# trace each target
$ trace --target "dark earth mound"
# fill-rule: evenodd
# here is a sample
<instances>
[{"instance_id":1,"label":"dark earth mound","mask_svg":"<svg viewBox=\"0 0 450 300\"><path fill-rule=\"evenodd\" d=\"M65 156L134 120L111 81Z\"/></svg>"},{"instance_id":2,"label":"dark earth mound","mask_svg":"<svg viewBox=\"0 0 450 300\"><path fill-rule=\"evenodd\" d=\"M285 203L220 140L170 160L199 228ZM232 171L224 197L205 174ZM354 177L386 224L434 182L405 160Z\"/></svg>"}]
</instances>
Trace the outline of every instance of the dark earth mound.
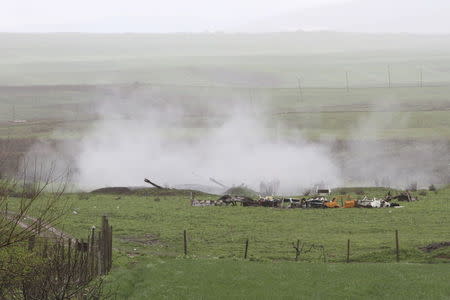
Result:
<instances>
[{"instance_id":1,"label":"dark earth mound","mask_svg":"<svg viewBox=\"0 0 450 300\"><path fill-rule=\"evenodd\" d=\"M161 189L155 188L140 188L118 187L106 187L98 189L91 191L92 194L101 194L124 195L149 196L191 196L191 192L195 195L209 195L200 191L193 190L173 189L165 188Z\"/></svg>"},{"instance_id":2,"label":"dark earth mound","mask_svg":"<svg viewBox=\"0 0 450 300\"><path fill-rule=\"evenodd\" d=\"M440 248L449 247L450 247L450 242L441 242L439 243L433 243L428 245L424 247L418 248L421 250L425 252L429 252L440 249Z\"/></svg>"},{"instance_id":3,"label":"dark earth mound","mask_svg":"<svg viewBox=\"0 0 450 300\"><path fill-rule=\"evenodd\" d=\"M122 195L131 194L132 192L132 190L130 188L126 187L107 187L103 188L97 189L91 192L93 194L107 194Z\"/></svg>"}]
</instances>

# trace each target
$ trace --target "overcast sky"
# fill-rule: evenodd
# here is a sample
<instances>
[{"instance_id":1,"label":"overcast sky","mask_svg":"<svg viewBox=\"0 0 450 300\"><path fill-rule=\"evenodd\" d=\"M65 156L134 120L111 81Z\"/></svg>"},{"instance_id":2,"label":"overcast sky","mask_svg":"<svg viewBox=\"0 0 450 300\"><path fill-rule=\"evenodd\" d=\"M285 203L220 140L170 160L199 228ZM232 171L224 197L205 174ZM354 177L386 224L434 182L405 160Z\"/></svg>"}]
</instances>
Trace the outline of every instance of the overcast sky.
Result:
<instances>
[{"instance_id":1,"label":"overcast sky","mask_svg":"<svg viewBox=\"0 0 450 300\"><path fill-rule=\"evenodd\" d=\"M450 0L163 0L159 1L153 0L0 0L0 32L145 32L160 33L173 32L236 31L253 32L311 30L321 30L367 32L378 32L438 33L450 34Z\"/></svg>"},{"instance_id":2,"label":"overcast sky","mask_svg":"<svg viewBox=\"0 0 450 300\"><path fill-rule=\"evenodd\" d=\"M159 0L61 0L0 0L0 31L26 32L35 31L88 31L95 32L108 31L112 32L129 31L172 32L219 30L228 30L269 17L300 10L313 6L335 3L346 2L346 0Z\"/></svg>"}]
</instances>

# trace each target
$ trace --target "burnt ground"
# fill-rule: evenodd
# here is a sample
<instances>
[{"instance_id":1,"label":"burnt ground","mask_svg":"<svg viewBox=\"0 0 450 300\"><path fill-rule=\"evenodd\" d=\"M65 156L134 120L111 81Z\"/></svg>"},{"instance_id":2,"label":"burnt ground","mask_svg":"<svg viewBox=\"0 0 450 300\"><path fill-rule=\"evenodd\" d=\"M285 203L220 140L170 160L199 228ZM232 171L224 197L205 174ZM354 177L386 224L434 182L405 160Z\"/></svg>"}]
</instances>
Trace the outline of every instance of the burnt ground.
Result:
<instances>
[{"instance_id":1,"label":"burnt ground","mask_svg":"<svg viewBox=\"0 0 450 300\"><path fill-rule=\"evenodd\" d=\"M428 245L424 247L420 247L419 249L425 252L429 253L435 250L437 250L443 248L450 247L450 242L440 242L438 243L433 243Z\"/></svg>"}]
</instances>

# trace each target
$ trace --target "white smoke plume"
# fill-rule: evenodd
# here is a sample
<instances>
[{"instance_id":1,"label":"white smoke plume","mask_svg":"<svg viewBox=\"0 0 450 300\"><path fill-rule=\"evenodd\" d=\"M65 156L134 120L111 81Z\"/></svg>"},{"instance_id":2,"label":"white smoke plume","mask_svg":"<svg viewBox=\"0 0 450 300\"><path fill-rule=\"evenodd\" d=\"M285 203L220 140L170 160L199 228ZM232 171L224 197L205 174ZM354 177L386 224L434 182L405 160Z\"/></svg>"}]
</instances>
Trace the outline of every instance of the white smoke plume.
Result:
<instances>
[{"instance_id":1,"label":"white smoke plume","mask_svg":"<svg viewBox=\"0 0 450 300\"><path fill-rule=\"evenodd\" d=\"M213 177L228 186L244 184L257 190L261 181L277 179L281 182L280 190L286 194L300 192L322 182L332 185L339 185L339 172L331 159L331 155L325 147L305 141L299 131L295 138L295 142L282 142L277 139L269 120L265 120L260 113L252 112L246 105L234 106L225 111L211 111L210 107L210 113L226 115L225 120L220 121L218 125L205 129L200 129L193 126L187 128L185 116L190 114L184 108L175 108L169 105L150 105L141 101L120 103L105 103L98 109L102 119L96 124L95 128L82 139L75 163L77 174L76 179L81 188L91 188L109 186L131 186L142 185L144 177L148 177L159 183L174 186L185 184L212 185L208 178Z\"/></svg>"},{"instance_id":2,"label":"white smoke plume","mask_svg":"<svg viewBox=\"0 0 450 300\"><path fill-rule=\"evenodd\" d=\"M290 195L296 194L322 183L328 186L386 186L405 188L413 182L422 187L432 184L449 182L448 165L449 141L414 140L401 138L401 129L410 126L407 113L395 113L403 108L393 105L396 99L387 99L385 104L375 104L363 119L353 121L354 125L349 138L344 140L312 142L303 136L302 129L285 128L277 117L270 116L273 108L263 105L264 100L253 106L252 95L245 93L228 98L224 95L189 93L179 94L155 89L150 92L138 89L132 93L112 94L114 100L99 101L96 111L98 119L91 128L82 134L82 138L58 143L41 142L34 146L27 157L38 157L62 168L69 166L73 171L73 181L77 187L86 190L109 186L143 186L146 177L159 184L171 187L190 187L212 191L210 187L216 187L215 192L223 191L209 179L213 178L228 186L246 185L258 191L261 181L279 180L280 184L279 194ZM289 131L289 138L282 134Z\"/></svg>"}]
</instances>

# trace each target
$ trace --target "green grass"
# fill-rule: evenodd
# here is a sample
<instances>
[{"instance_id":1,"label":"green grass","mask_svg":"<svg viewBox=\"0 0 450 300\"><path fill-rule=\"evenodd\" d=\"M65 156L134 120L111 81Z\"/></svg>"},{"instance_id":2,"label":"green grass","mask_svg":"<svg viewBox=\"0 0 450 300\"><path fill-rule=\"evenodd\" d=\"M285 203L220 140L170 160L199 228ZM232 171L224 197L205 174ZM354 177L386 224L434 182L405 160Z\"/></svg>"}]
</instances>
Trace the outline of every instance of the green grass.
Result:
<instances>
[{"instance_id":1,"label":"green grass","mask_svg":"<svg viewBox=\"0 0 450 300\"><path fill-rule=\"evenodd\" d=\"M376 135L368 135L374 139L450 139L450 116L448 96L450 87L383 89L366 89L346 91L341 89L309 89L304 91L304 99L299 102L297 89L272 89L268 88L255 90L251 96L247 89L214 88L207 90L200 88L165 87L160 90L147 86L137 88L114 86L104 87L94 92L90 86L78 87L54 87L32 89L31 87L7 89L0 93L0 138L79 138L83 136L83 130L91 128L96 117L94 113L95 99L107 99L113 95L123 95L131 97L129 103L133 103L133 97L145 97L149 99L162 93L170 100L172 105L184 110L186 115L179 122L162 129L175 138L182 138L204 135L210 126L220 126L226 118L227 107L246 107L265 120L265 127L274 133L279 124L278 134L283 137L294 137L300 131L305 136L314 140L326 138L339 139L359 138L356 128L370 127L376 124ZM10 124L14 114L18 120L29 120L24 124Z\"/></svg>"},{"instance_id":2,"label":"green grass","mask_svg":"<svg viewBox=\"0 0 450 300\"><path fill-rule=\"evenodd\" d=\"M137 191L137 195L130 194L124 195L79 193L65 195L58 205L68 205L67 213L56 226L80 238L86 237L92 225L98 226L102 215L107 215L113 228L114 269L106 278L105 289L118 299L271 299L275 298L400 299L447 299L450 293L447 281L450 246L427 253L418 248L436 242L449 241L450 186L434 192L429 192L417 202L403 203L404 208L364 209L277 209L257 207L190 207L190 191L165 190L161 192L155 189ZM356 188L337 189L335 196L347 193L342 199L361 197L355 194L363 192L370 197L386 195L388 188ZM306 245L298 263L294 261L295 253L291 243L298 239ZM401 263L396 263L394 230L399 230ZM188 257L183 256L183 230L187 230L188 242ZM347 239L351 239L350 264L345 264ZM248 260L243 260L245 239L249 239ZM198 199L218 199L215 195L197 194ZM15 199L10 198L9 208L14 211Z\"/></svg>"},{"instance_id":3,"label":"green grass","mask_svg":"<svg viewBox=\"0 0 450 300\"><path fill-rule=\"evenodd\" d=\"M234 260L170 259L154 258L136 261L132 266L115 271L107 278L106 290L119 299L448 299L450 295L450 288L448 281L450 270L447 265L389 264L321 264L272 262L253 262Z\"/></svg>"},{"instance_id":4,"label":"green grass","mask_svg":"<svg viewBox=\"0 0 450 300\"><path fill-rule=\"evenodd\" d=\"M92 225L98 225L101 215L108 215L114 228L114 245L118 258L155 255L160 256L175 257L183 253L183 229L188 231L188 255L205 258L242 258L245 240L249 238L249 255L250 259L267 261L292 260L295 255L292 243L300 239L307 250L312 245L321 245L325 248L326 262L345 262L347 239L351 239L351 260L355 262L395 262L395 250L394 231L399 230L400 237L401 260L405 262L440 262L447 261L446 256L450 256L450 249L445 248L437 252L425 253L418 248L434 242L448 241L450 222L448 216L450 209L450 188L434 193L429 192L427 196L419 196L421 201L410 203L402 203L403 208L367 209L275 209L259 207L190 207L190 194L155 194L146 196L77 194L67 195L62 203L68 204L67 214L58 226L78 237L82 238L87 235ZM322 249L315 249L301 255L301 260L312 262L323 262ZM386 194L386 189L364 189L369 196L382 196ZM198 199L217 199L218 195L199 195Z\"/></svg>"}]
</instances>

